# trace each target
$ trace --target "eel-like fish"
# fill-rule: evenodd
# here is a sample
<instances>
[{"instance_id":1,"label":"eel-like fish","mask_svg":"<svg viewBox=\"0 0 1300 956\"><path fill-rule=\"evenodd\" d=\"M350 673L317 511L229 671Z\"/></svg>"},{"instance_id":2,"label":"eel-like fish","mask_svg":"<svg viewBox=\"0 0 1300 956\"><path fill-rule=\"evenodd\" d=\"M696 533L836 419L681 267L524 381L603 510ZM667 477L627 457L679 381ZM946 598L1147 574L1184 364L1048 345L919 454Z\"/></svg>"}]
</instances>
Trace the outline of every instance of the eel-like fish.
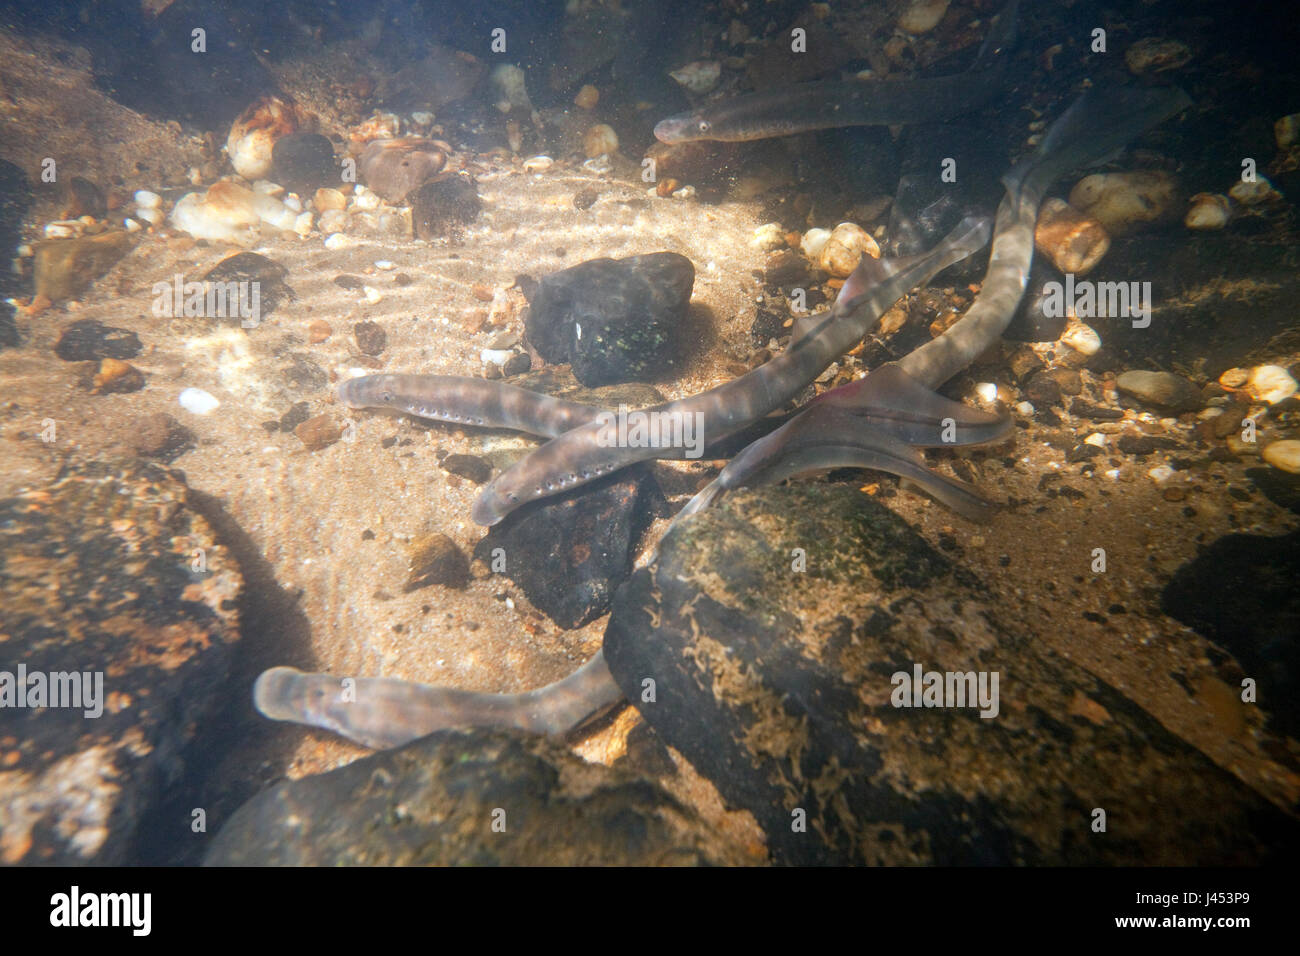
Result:
<instances>
[{"instance_id":1,"label":"eel-like fish","mask_svg":"<svg viewBox=\"0 0 1300 956\"><path fill-rule=\"evenodd\" d=\"M954 511L975 522L989 519L990 505L971 488L936 472L928 467L915 448L983 445L1003 441L1012 431L1011 419L951 401L915 381L893 362L856 381L822 394L784 425L745 448L673 518L672 526L712 504L721 494L739 487L775 483L802 473L840 467L860 467L891 473L912 482Z\"/></svg>"},{"instance_id":2,"label":"eel-like fish","mask_svg":"<svg viewBox=\"0 0 1300 956\"><path fill-rule=\"evenodd\" d=\"M380 374L363 376L343 381L336 389L338 400L353 408L369 407L388 408L424 418L457 424L506 428L546 437L554 437L596 419L603 410L599 407L568 401L503 383L473 377L405 374Z\"/></svg>"},{"instance_id":3,"label":"eel-like fish","mask_svg":"<svg viewBox=\"0 0 1300 956\"><path fill-rule=\"evenodd\" d=\"M1179 89L1089 92L1053 125L1037 154L1012 170L1004 180L1008 192L999 209L989 273L969 313L943 335L911 353L893 366L908 377L901 384L935 387L965 367L1000 337L1022 297L1033 256L1033 230L1039 202L1051 181L1073 168L1095 162L1137 135L1184 109L1190 101ZM600 652L568 678L524 694L497 695L446 689L387 679L357 679L354 701L346 699L339 678L276 667L259 677L254 694L257 707L267 717L323 727L370 746L395 746L443 727L473 725L522 727L557 734L569 731L622 698ZM786 425L803 422L792 431L806 435L831 418L828 446L838 444L833 455L876 455L885 460L900 458L898 446L881 441L880 434L905 444L899 434L924 444L931 439L935 413L946 409L924 400L914 421L897 414L897 391L870 383L871 376L821 396L808 419L799 414ZM798 457L782 460L782 449L811 449L804 462L823 468L827 459L798 436L772 434L769 445L757 448L728 479L733 485L742 470L752 476L797 474ZM961 438L996 440L998 426L948 410ZM865 419L871 434L855 442L852 436ZM701 495L713 490L696 511L720 492L715 481Z\"/></svg>"},{"instance_id":4,"label":"eel-like fish","mask_svg":"<svg viewBox=\"0 0 1300 956\"><path fill-rule=\"evenodd\" d=\"M775 90L742 95L704 105L695 110L670 117L657 124L653 132L660 141L671 144L698 140L749 141L831 128L872 125L900 125L938 122L971 111L991 99L1001 87L1007 51L1014 41L1019 0L1011 0L997 16L972 67L961 73L932 78L893 79L889 78L795 84Z\"/></svg>"},{"instance_id":5,"label":"eel-like fish","mask_svg":"<svg viewBox=\"0 0 1300 956\"><path fill-rule=\"evenodd\" d=\"M984 504L967 488L926 469L910 445L926 446L925 434L903 434L891 416L901 406L929 415L925 429L944 418L959 424L975 413L932 392L998 341L1014 315L1023 296L1033 260L1035 223L1042 200L1050 184L1068 171L1096 163L1137 136L1190 106L1188 96L1177 88L1094 88L1085 93L1052 125L1038 150L1003 177L1006 193L997 213L989 267L980 291L966 315L942 335L852 384L821 395L809 408L742 452L674 518L674 523L710 505L725 491L748 484L778 481L800 473L832 467L869 467L907 477L956 511L978 521ZM952 444L980 444L1000 439L991 429L955 435ZM818 401L830 400L852 415L834 418L816 408Z\"/></svg>"},{"instance_id":6,"label":"eel-like fish","mask_svg":"<svg viewBox=\"0 0 1300 956\"><path fill-rule=\"evenodd\" d=\"M494 694L459 690L388 678L356 678L347 685L340 676L305 672L282 666L263 671L254 684L253 695L255 707L266 717L324 728L375 749L396 747L440 729L473 726L506 726L558 736L594 718L623 698L607 669L602 654L597 654L573 674L533 691L510 694Z\"/></svg>"},{"instance_id":7,"label":"eel-like fish","mask_svg":"<svg viewBox=\"0 0 1300 956\"><path fill-rule=\"evenodd\" d=\"M794 399L829 364L860 341L882 314L909 290L982 248L988 240L989 224L985 217L968 217L929 253L918 257L872 259L866 256L845 283L830 311L802 317L795 323L789 347L773 359L739 378L699 394L637 412L648 420L701 422L705 444L720 440ZM684 446L612 444L607 440L607 425L599 420L563 433L500 474L481 491L472 509L472 518L481 525L493 525L527 502L568 490L647 458L684 458L687 450Z\"/></svg>"}]
</instances>

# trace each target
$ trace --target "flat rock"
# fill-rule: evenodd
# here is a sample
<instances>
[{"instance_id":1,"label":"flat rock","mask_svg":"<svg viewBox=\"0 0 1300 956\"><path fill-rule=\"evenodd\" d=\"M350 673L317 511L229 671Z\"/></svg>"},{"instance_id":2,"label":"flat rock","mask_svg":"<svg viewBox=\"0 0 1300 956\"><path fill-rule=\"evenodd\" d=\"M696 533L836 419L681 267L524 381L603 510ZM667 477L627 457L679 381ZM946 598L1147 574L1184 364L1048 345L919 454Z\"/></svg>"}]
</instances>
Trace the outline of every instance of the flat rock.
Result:
<instances>
[{"instance_id":1,"label":"flat rock","mask_svg":"<svg viewBox=\"0 0 1300 956\"><path fill-rule=\"evenodd\" d=\"M150 821L150 812L183 771L187 744L222 692L239 630L235 603L243 581L229 552L215 541L209 523L192 509L188 490L178 474L153 464L134 462L71 465L49 485L0 502L0 633L5 651L1 668L13 675L21 664L30 675L74 671L93 675L88 689L102 713L89 717L86 706L5 706L0 712L0 863L51 865L119 865L132 859L133 846L145 828L174 827L177 840L189 835L188 821Z\"/></svg>"},{"instance_id":2,"label":"flat rock","mask_svg":"<svg viewBox=\"0 0 1300 956\"><path fill-rule=\"evenodd\" d=\"M492 528L475 548L474 557L493 567L496 549L503 549L505 560L504 574L518 585L531 602L562 628L577 628L606 612L615 589L630 575L636 545L651 520L666 507L661 492L653 477L642 467L632 467L582 487L564 496L546 499L516 513Z\"/></svg>"},{"instance_id":3,"label":"flat rock","mask_svg":"<svg viewBox=\"0 0 1300 956\"><path fill-rule=\"evenodd\" d=\"M531 296L526 325L529 340L546 361L571 364L575 377L585 386L660 378L677 365L680 342L694 280L694 266L685 256L664 252L630 257L620 260L594 259L543 278Z\"/></svg>"},{"instance_id":4,"label":"flat rock","mask_svg":"<svg viewBox=\"0 0 1300 956\"><path fill-rule=\"evenodd\" d=\"M365 757L337 770L274 786L242 806L215 837L204 865L245 866L541 865L546 866L605 865L639 866L755 863L649 779L584 761L558 742L516 731L441 731L399 748Z\"/></svg>"},{"instance_id":5,"label":"flat rock","mask_svg":"<svg viewBox=\"0 0 1300 956\"><path fill-rule=\"evenodd\" d=\"M978 580L929 546L896 515L851 489L803 485L734 494L665 537L656 564L638 571L616 596L603 647L613 675L655 731L716 785L729 805L750 810L766 833L774 859L786 863L1145 865L1243 863L1288 858L1298 839L1296 823L1173 735L1132 701L1027 635L1005 629L982 597ZM999 674L998 714L985 720L974 707L895 707L896 674L911 675L918 665L923 671ZM1094 808L1106 810L1106 833L1093 832ZM805 549L806 571L795 571L796 549Z\"/></svg>"},{"instance_id":6,"label":"flat rock","mask_svg":"<svg viewBox=\"0 0 1300 956\"><path fill-rule=\"evenodd\" d=\"M1177 412L1196 411L1204 405L1201 390L1188 380L1174 373L1159 371L1129 371L1117 376L1116 386L1122 392L1146 403Z\"/></svg>"},{"instance_id":7,"label":"flat rock","mask_svg":"<svg viewBox=\"0 0 1300 956\"><path fill-rule=\"evenodd\" d=\"M128 233L120 230L68 239L44 240L33 244L35 259L34 269L36 294L46 296L52 303L73 298L83 293L132 249L134 244Z\"/></svg>"}]
</instances>

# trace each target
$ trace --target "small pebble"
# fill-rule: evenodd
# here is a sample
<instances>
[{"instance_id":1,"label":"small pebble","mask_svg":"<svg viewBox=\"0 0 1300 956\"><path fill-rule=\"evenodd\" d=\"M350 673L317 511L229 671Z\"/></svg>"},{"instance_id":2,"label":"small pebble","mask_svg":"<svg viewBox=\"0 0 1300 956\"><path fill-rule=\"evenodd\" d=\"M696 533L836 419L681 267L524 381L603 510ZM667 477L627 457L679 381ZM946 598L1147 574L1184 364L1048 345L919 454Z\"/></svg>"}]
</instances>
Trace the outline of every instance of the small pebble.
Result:
<instances>
[{"instance_id":1,"label":"small pebble","mask_svg":"<svg viewBox=\"0 0 1300 956\"><path fill-rule=\"evenodd\" d=\"M294 435L310 450L318 450L338 441L342 434L342 426L335 422L329 413L323 413L306 420L296 426L293 430Z\"/></svg>"},{"instance_id":2,"label":"small pebble","mask_svg":"<svg viewBox=\"0 0 1300 956\"><path fill-rule=\"evenodd\" d=\"M136 391L144 387L145 381L143 373L128 363L117 359L105 358L100 361L99 369L92 382L93 391L100 393L123 393Z\"/></svg>"},{"instance_id":3,"label":"small pebble","mask_svg":"<svg viewBox=\"0 0 1300 956\"><path fill-rule=\"evenodd\" d=\"M596 124L587 130L583 138L583 149L589 160L615 153L619 145L619 139L613 128L606 124Z\"/></svg>"},{"instance_id":4,"label":"small pebble","mask_svg":"<svg viewBox=\"0 0 1300 956\"><path fill-rule=\"evenodd\" d=\"M376 288L368 285L363 287L364 296L367 302L371 304L375 304L379 302L383 299L383 294Z\"/></svg>"},{"instance_id":5,"label":"small pebble","mask_svg":"<svg viewBox=\"0 0 1300 956\"><path fill-rule=\"evenodd\" d=\"M1035 414L1035 409L1034 405L1027 401L1023 401L1016 404L1015 409L1022 417L1031 417Z\"/></svg>"},{"instance_id":6,"label":"small pebble","mask_svg":"<svg viewBox=\"0 0 1300 956\"><path fill-rule=\"evenodd\" d=\"M1273 406L1296 394L1297 382L1285 368L1275 365L1263 365L1254 369L1247 384L1247 389L1251 396L1257 400Z\"/></svg>"},{"instance_id":7,"label":"small pebble","mask_svg":"<svg viewBox=\"0 0 1300 956\"><path fill-rule=\"evenodd\" d=\"M1253 181L1240 181L1234 184L1229 190L1229 197L1245 206L1254 206L1270 201L1281 196L1264 176L1259 176Z\"/></svg>"},{"instance_id":8,"label":"small pebble","mask_svg":"<svg viewBox=\"0 0 1300 956\"><path fill-rule=\"evenodd\" d=\"M359 350L365 355L378 355L383 352L387 344L387 338L384 329L377 323L370 321L364 321L357 324L354 328L354 334Z\"/></svg>"},{"instance_id":9,"label":"small pebble","mask_svg":"<svg viewBox=\"0 0 1300 956\"><path fill-rule=\"evenodd\" d=\"M980 400L986 403L993 403L997 398L997 384L990 382L978 383L975 387L975 393Z\"/></svg>"},{"instance_id":10,"label":"small pebble","mask_svg":"<svg viewBox=\"0 0 1300 956\"><path fill-rule=\"evenodd\" d=\"M1139 40L1131 45L1125 53L1125 63L1134 75L1152 74L1180 68L1191 59L1192 54L1187 45L1176 39L1156 37L1150 37Z\"/></svg>"},{"instance_id":11,"label":"small pebble","mask_svg":"<svg viewBox=\"0 0 1300 956\"><path fill-rule=\"evenodd\" d=\"M481 359L484 365L504 366L513 353L507 349L488 349L486 348L481 351Z\"/></svg>"},{"instance_id":12,"label":"small pebble","mask_svg":"<svg viewBox=\"0 0 1300 956\"><path fill-rule=\"evenodd\" d=\"M1226 227L1231 218L1231 204L1227 197L1218 194L1198 193L1191 198L1188 211L1184 218L1184 223L1187 228L1198 230L1217 230Z\"/></svg>"},{"instance_id":13,"label":"small pebble","mask_svg":"<svg viewBox=\"0 0 1300 956\"><path fill-rule=\"evenodd\" d=\"M1150 478L1158 484L1163 484L1175 475L1174 469L1167 465L1160 465L1150 469L1147 473Z\"/></svg>"},{"instance_id":14,"label":"small pebble","mask_svg":"<svg viewBox=\"0 0 1300 956\"><path fill-rule=\"evenodd\" d=\"M325 248L332 251L336 251L348 248L354 244L353 240L346 235L340 232L328 236L324 243Z\"/></svg>"},{"instance_id":15,"label":"small pebble","mask_svg":"<svg viewBox=\"0 0 1300 956\"><path fill-rule=\"evenodd\" d=\"M385 271L389 271L395 268L395 264L391 261L387 260L376 260L374 264L376 268Z\"/></svg>"},{"instance_id":16,"label":"small pebble","mask_svg":"<svg viewBox=\"0 0 1300 956\"><path fill-rule=\"evenodd\" d=\"M199 388L190 387L183 390L178 397L178 401L182 408L196 415L207 415L219 407L220 403L216 397Z\"/></svg>"},{"instance_id":17,"label":"small pebble","mask_svg":"<svg viewBox=\"0 0 1300 956\"><path fill-rule=\"evenodd\" d=\"M404 590L409 592L435 584L462 590L469 581L469 564L464 554L452 539L444 534L435 532L417 536L408 546L409 570Z\"/></svg>"},{"instance_id":18,"label":"small pebble","mask_svg":"<svg viewBox=\"0 0 1300 956\"><path fill-rule=\"evenodd\" d=\"M530 158L524 161L523 167L526 172L533 173L542 173L552 168L554 161L551 157L544 155L538 155Z\"/></svg>"},{"instance_id":19,"label":"small pebble","mask_svg":"<svg viewBox=\"0 0 1300 956\"><path fill-rule=\"evenodd\" d=\"M599 100L599 90L594 86L588 84L581 87L574 99L574 104L580 108L589 110L594 108L597 104Z\"/></svg>"},{"instance_id":20,"label":"small pebble","mask_svg":"<svg viewBox=\"0 0 1300 956\"><path fill-rule=\"evenodd\" d=\"M314 319L307 325L307 333L308 341L312 344L318 344L328 339L331 335L333 330L330 324L326 321L322 319Z\"/></svg>"},{"instance_id":21,"label":"small pebble","mask_svg":"<svg viewBox=\"0 0 1300 956\"><path fill-rule=\"evenodd\" d=\"M157 208L161 206L161 197L157 194L147 190L137 190L133 195L133 200L138 207L145 208Z\"/></svg>"},{"instance_id":22,"label":"small pebble","mask_svg":"<svg viewBox=\"0 0 1300 956\"><path fill-rule=\"evenodd\" d=\"M1274 467L1292 474L1300 474L1300 440L1287 439L1273 442L1264 448L1262 454L1264 461Z\"/></svg>"},{"instance_id":23,"label":"small pebble","mask_svg":"<svg viewBox=\"0 0 1300 956\"><path fill-rule=\"evenodd\" d=\"M491 477L492 469L491 463L480 457L463 454L452 454L445 457L440 463L441 467L447 472L467 479L476 484L483 484Z\"/></svg>"}]
</instances>

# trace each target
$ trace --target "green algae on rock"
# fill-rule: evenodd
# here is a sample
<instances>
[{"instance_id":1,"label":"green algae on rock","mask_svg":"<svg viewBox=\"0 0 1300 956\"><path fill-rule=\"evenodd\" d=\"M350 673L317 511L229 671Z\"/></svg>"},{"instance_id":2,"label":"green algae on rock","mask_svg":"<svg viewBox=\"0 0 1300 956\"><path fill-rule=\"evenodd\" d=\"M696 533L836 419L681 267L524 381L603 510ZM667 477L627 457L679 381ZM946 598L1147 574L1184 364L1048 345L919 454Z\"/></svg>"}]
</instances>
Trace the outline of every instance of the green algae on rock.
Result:
<instances>
[{"instance_id":1,"label":"green algae on rock","mask_svg":"<svg viewBox=\"0 0 1300 956\"><path fill-rule=\"evenodd\" d=\"M440 731L398 749L380 752L332 772L276 785L242 806L215 838L204 864L220 866L275 865L701 865L762 862L728 841L650 779L584 761L560 743L520 731Z\"/></svg>"},{"instance_id":2,"label":"green algae on rock","mask_svg":"<svg viewBox=\"0 0 1300 956\"><path fill-rule=\"evenodd\" d=\"M1259 862L1295 848L1298 827L1257 794L1168 732L1130 698L1036 643L1006 630L980 595L978 580L929 546L899 518L852 489L804 485L737 493L678 527L663 540L655 566L638 571L616 597L604 644L610 672L652 727L718 787L727 802L755 814L777 862L801 864L1217 864ZM1001 675L995 717L970 707L899 707L892 704L896 673L910 675L918 664L924 672ZM1106 813L1106 832L1094 831L1098 809Z\"/></svg>"}]
</instances>

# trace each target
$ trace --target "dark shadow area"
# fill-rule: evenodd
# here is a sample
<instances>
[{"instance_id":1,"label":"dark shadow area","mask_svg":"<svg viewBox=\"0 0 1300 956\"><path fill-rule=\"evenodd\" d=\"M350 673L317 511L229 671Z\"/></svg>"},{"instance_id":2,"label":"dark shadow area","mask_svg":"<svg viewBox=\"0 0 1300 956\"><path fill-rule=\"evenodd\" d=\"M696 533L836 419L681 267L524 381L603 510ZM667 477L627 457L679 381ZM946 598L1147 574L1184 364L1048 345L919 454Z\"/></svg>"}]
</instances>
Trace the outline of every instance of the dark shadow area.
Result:
<instances>
[{"instance_id":1,"label":"dark shadow area","mask_svg":"<svg viewBox=\"0 0 1300 956\"><path fill-rule=\"evenodd\" d=\"M1271 729L1293 737L1300 736L1300 591L1300 531L1279 537L1239 534L1227 535L1214 542L1199 557L1180 568L1162 594L1161 605L1163 612L1192 628L1233 655L1243 670L1242 676L1257 680L1259 705L1269 714Z\"/></svg>"},{"instance_id":2,"label":"dark shadow area","mask_svg":"<svg viewBox=\"0 0 1300 956\"><path fill-rule=\"evenodd\" d=\"M283 589L257 545L226 511L218 499L190 489L193 507L213 526L218 540L232 552L245 579L239 607L241 636L231 667L227 691L205 725L199 728L186 752L187 767L184 775L139 828L136 862L143 865L190 865L199 863L212 837L246 799L282 778L284 769L303 732L299 727L271 722L253 710L251 687L260 671L283 664L312 672L318 665L311 648L310 624L299 607L299 596ZM206 815L206 834L191 831L192 812L201 807Z\"/></svg>"}]
</instances>

